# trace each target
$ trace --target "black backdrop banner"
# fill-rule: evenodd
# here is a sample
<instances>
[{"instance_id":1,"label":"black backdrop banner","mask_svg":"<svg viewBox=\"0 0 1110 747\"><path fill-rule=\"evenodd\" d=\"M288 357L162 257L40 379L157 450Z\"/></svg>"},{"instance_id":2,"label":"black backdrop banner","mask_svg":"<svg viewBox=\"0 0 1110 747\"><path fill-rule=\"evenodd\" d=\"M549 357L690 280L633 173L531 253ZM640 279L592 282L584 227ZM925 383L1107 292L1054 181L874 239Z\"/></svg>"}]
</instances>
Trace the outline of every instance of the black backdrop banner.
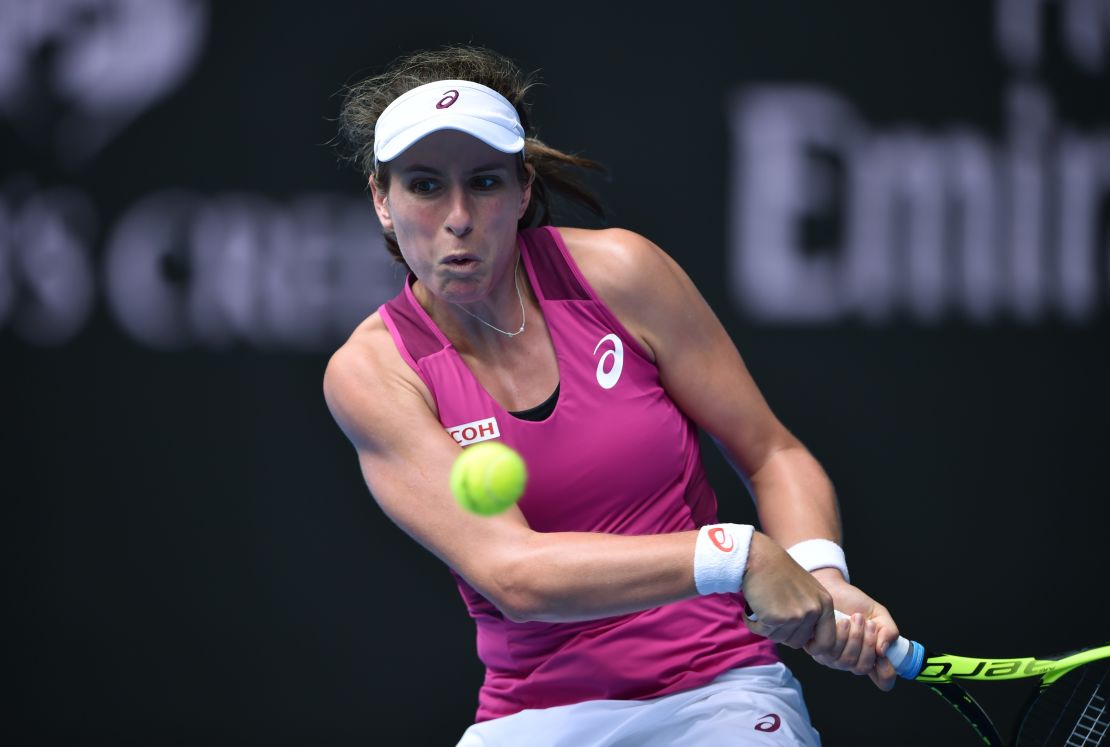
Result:
<instances>
[{"instance_id":1,"label":"black backdrop banner","mask_svg":"<svg viewBox=\"0 0 1110 747\"><path fill-rule=\"evenodd\" d=\"M362 484L353 452L328 415L320 390L325 362L353 327L400 287L402 276L387 258L361 175L338 162L332 144L342 88L406 51L450 43L483 43L542 73L533 108L545 141L606 163L611 175L597 184L614 224L648 235L685 267L727 327L775 412L824 464L839 493L853 580L889 607L905 633L952 652L1001 656L1062 651L1108 640L1104 596L1110 296L1110 4L1106 0L685 4L655 13L589 2L514 8L494 3L219 3L202 0L30 0L0 3L0 410L7 444L1 485L6 555L5 662L15 691L6 744L453 744L472 719L481 675L470 622L446 569L387 520ZM969 730L938 698L910 684L883 695L865 679L821 668L799 652L786 650L826 744L972 744ZM724 521L754 521L751 498L709 442L705 450ZM989 707L1013 701L1013 687L976 691Z\"/></svg>"}]
</instances>

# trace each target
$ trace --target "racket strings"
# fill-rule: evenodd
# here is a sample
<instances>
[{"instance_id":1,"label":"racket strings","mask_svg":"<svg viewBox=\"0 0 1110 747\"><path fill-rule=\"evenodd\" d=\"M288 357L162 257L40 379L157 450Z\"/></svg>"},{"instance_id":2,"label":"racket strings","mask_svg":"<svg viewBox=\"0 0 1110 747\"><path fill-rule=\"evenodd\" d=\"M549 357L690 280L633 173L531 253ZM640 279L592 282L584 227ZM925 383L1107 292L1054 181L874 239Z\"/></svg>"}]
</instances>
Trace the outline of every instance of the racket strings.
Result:
<instances>
[{"instance_id":1,"label":"racket strings","mask_svg":"<svg viewBox=\"0 0 1110 747\"><path fill-rule=\"evenodd\" d=\"M1017 744L1021 747L1052 745L1066 747L1096 747L1105 743L1110 747L1110 714L1108 708L1110 665L1105 661L1080 667L1069 673L1041 692L1028 707L1022 720Z\"/></svg>"},{"instance_id":2,"label":"racket strings","mask_svg":"<svg viewBox=\"0 0 1110 747\"><path fill-rule=\"evenodd\" d=\"M1106 676L1104 672L1099 685L1091 694L1085 707L1065 744L1069 747L1085 747L1089 745L1093 747L1101 744L1110 727L1110 723L1107 719L1107 700L1103 687Z\"/></svg>"}]
</instances>

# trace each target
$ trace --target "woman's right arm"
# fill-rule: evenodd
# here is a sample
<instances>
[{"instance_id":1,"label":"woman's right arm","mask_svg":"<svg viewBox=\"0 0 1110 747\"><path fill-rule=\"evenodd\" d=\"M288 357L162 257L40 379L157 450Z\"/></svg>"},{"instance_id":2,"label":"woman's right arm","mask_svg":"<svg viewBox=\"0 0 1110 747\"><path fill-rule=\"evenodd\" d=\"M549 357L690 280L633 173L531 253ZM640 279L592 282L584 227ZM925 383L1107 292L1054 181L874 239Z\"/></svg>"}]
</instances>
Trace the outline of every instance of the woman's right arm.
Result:
<instances>
[{"instance_id":1,"label":"woman's right arm","mask_svg":"<svg viewBox=\"0 0 1110 747\"><path fill-rule=\"evenodd\" d=\"M422 381L402 359L381 319L375 314L332 357L324 377L324 396L335 420L354 445L367 486L385 513L405 532L463 576L510 619L561 621L602 617L650 607L695 595L692 567L695 532L642 538L583 533L544 534L532 531L517 506L491 518L465 512L450 495L449 472L461 449L439 422L432 409L432 398Z\"/></svg>"},{"instance_id":2,"label":"woman's right arm","mask_svg":"<svg viewBox=\"0 0 1110 747\"><path fill-rule=\"evenodd\" d=\"M697 595L692 569L697 531L644 536L625 536L586 532L543 533L532 531L518 506L490 518L463 511L450 494L450 470L461 449L434 416L431 396L421 380L402 359L381 319L375 314L331 358L324 379L324 394L333 416L356 449L365 481L384 512L403 530L454 569L510 619L556 621L593 619L646 609ZM786 557L773 565L778 575L796 570L796 578L776 578L776 582L811 589L814 608L829 604L826 591ZM756 532L751 558L786 554L767 537ZM798 639L781 641L795 647L805 645L812 633Z\"/></svg>"}]
</instances>

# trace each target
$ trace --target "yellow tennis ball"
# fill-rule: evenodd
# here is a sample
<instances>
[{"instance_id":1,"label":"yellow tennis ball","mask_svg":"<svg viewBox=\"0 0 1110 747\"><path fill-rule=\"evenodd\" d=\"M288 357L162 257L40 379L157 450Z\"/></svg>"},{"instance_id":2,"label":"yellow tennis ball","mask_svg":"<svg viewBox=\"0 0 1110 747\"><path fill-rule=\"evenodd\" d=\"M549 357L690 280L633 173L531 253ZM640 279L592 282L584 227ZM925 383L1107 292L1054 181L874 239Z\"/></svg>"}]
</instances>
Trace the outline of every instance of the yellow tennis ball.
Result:
<instances>
[{"instance_id":1,"label":"yellow tennis ball","mask_svg":"<svg viewBox=\"0 0 1110 747\"><path fill-rule=\"evenodd\" d=\"M501 442L485 441L466 448L457 458L452 468L450 480L452 492L458 502L463 508L476 514L488 516L501 513L518 500L523 493L527 478L527 470L523 459L515 450Z\"/></svg>"}]
</instances>

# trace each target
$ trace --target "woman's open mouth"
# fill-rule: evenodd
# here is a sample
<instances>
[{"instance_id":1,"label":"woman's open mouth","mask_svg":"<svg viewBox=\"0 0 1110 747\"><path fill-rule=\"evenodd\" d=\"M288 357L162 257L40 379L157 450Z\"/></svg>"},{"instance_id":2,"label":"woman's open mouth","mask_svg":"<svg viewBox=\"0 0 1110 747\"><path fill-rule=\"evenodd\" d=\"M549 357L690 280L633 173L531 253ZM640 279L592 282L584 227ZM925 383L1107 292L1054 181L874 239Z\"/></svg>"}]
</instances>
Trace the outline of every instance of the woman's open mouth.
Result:
<instances>
[{"instance_id":1,"label":"woman's open mouth","mask_svg":"<svg viewBox=\"0 0 1110 747\"><path fill-rule=\"evenodd\" d=\"M446 258L441 262L449 267L459 269L469 269L478 265L479 261L474 255L458 255Z\"/></svg>"}]
</instances>

